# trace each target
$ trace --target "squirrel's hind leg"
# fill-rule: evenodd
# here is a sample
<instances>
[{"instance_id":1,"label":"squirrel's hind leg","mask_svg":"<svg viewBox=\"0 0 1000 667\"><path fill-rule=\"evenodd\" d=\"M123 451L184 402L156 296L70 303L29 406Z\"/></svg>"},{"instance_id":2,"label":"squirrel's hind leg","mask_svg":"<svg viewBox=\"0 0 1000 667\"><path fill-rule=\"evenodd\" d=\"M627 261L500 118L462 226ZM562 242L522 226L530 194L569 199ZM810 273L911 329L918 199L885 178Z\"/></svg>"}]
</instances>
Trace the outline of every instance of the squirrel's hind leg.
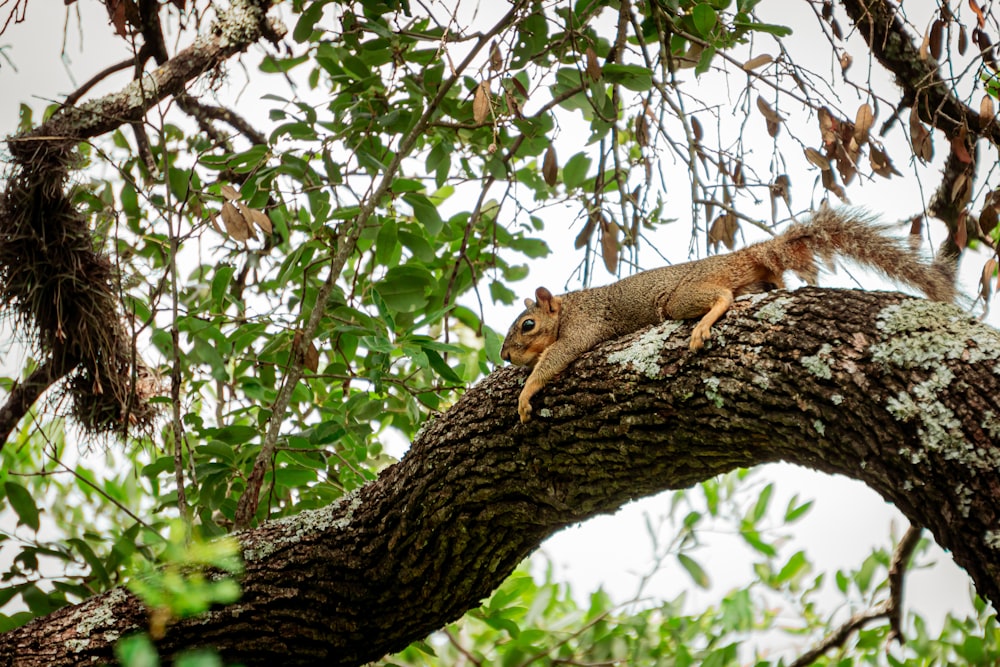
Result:
<instances>
[{"instance_id":1,"label":"squirrel's hind leg","mask_svg":"<svg viewBox=\"0 0 1000 667\"><path fill-rule=\"evenodd\" d=\"M694 328L690 343L690 350L696 351L702 348L711 335L711 327L721 316L727 312L734 302L733 292L728 288L717 286L702 285L697 288L683 293L683 298L678 299L676 294L667 301L660 309L661 316L665 319L688 319L701 316L701 319Z\"/></svg>"}]
</instances>

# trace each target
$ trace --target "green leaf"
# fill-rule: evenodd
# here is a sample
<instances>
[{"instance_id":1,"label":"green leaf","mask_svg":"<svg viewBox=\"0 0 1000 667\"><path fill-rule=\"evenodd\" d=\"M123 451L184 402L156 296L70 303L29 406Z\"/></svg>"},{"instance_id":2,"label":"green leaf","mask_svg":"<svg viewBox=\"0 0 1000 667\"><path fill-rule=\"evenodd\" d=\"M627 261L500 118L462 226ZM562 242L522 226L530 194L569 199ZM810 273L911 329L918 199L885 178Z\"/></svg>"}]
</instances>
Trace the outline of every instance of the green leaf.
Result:
<instances>
[{"instance_id":1,"label":"green leaf","mask_svg":"<svg viewBox=\"0 0 1000 667\"><path fill-rule=\"evenodd\" d=\"M452 369L438 352L424 346L424 351L433 370L440 376L447 381L459 385L465 385L460 376Z\"/></svg>"},{"instance_id":2,"label":"green leaf","mask_svg":"<svg viewBox=\"0 0 1000 667\"><path fill-rule=\"evenodd\" d=\"M18 523L23 524L36 531L38 530L40 525L39 516L39 511L34 500L28 490L17 482L7 481L4 485L6 495L18 517Z\"/></svg>"},{"instance_id":3,"label":"green leaf","mask_svg":"<svg viewBox=\"0 0 1000 667\"><path fill-rule=\"evenodd\" d=\"M102 561L97 556L90 546L83 540L76 538L69 538L66 543L75 548L75 549L90 567L92 574L98 578L102 585L106 588L111 588L111 581Z\"/></svg>"},{"instance_id":4,"label":"green leaf","mask_svg":"<svg viewBox=\"0 0 1000 667\"><path fill-rule=\"evenodd\" d=\"M604 78L611 83L617 83L630 90L638 92L643 92L652 88L652 70L642 66L613 63L607 63L602 70Z\"/></svg>"},{"instance_id":5,"label":"green leaf","mask_svg":"<svg viewBox=\"0 0 1000 667\"><path fill-rule=\"evenodd\" d=\"M714 29L718 21L717 12L707 3L702 3L695 6L692 11L692 17L695 29L699 35L707 39L711 37Z\"/></svg>"},{"instance_id":6,"label":"green leaf","mask_svg":"<svg viewBox=\"0 0 1000 667\"><path fill-rule=\"evenodd\" d=\"M115 646L115 655L123 667L159 667L160 663L158 653L147 633L130 635L120 640Z\"/></svg>"},{"instance_id":7,"label":"green leaf","mask_svg":"<svg viewBox=\"0 0 1000 667\"><path fill-rule=\"evenodd\" d=\"M312 33L317 22L322 16L326 3L319 1L315 1L307 4L305 9L300 16L293 30L292 37L297 43L302 43L308 39Z\"/></svg>"},{"instance_id":8,"label":"green leaf","mask_svg":"<svg viewBox=\"0 0 1000 667\"><path fill-rule=\"evenodd\" d=\"M216 268L215 273L213 277L211 289L212 299L217 308L221 311L225 309L225 296L235 269L232 265L221 265Z\"/></svg>"},{"instance_id":9,"label":"green leaf","mask_svg":"<svg viewBox=\"0 0 1000 667\"><path fill-rule=\"evenodd\" d=\"M375 284L375 289L389 308L401 312L411 312L424 308L428 303L427 292L434 281L428 269L410 264L391 268L387 272L385 278Z\"/></svg>"},{"instance_id":10,"label":"green leaf","mask_svg":"<svg viewBox=\"0 0 1000 667\"><path fill-rule=\"evenodd\" d=\"M693 559L682 553L678 553L677 558L682 567L686 570L695 584L702 589L707 589L710 584L709 578L703 568Z\"/></svg>"},{"instance_id":11,"label":"green leaf","mask_svg":"<svg viewBox=\"0 0 1000 667\"><path fill-rule=\"evenodd\" d=\"M790 557L788 561L777 574L777 581L780 583L785 583L793 580L806 573L811 567L803 551L798 551Z\"/></svg>"},{"instance_id":12,"label":"green leaf","mask_svg":"<svg viewBox=\"0 0 1000 667\"><path fill-rule=\"evenodd\" d=\"M751 520L753 524L758 523L764 516L767 510L773 491L773 484L768 483L764 488L758 497L751 513Z\"/></svg>"},{"instance_id":13,"label":"green leaf","mask_svg":"<svg viewBox=\"0 0 1000 667\"><path fill-rule=\"evenodd\" d=\"M794 496L789 502L784 518L785 523L792 523L803 516L810 511L814 501L808 501L796 506L797 496Z\"/></svg>"},{"instance_id":14,"label":"green leaf","mask_svg":"<svg viewBox=\"0 0 1000 667\"><path fill-rule=\"evenodd\" d=\"M584 153L580 152L571 157L563 168L563 181L567 189L575 188L583 184L586 179L592 159Z\"/></svg>"},{"instance_id":15,"label":"green leaf","mask_svg":"<svg viewBox=\"0 0 1000 667\"><path fill-rule=\"evenodd\" d=\"M779 37L786 37L792 34L793 30L789 27L781 25L752 22L734 21L733 26L739 29L743 29L766 33Z\"/></svg>"},{"instance_id":16,"label":"green leaf","mask_svg":"<svg viewBox=\"0 0 1000 667\"><path fill-rule=\"evenodd\" d=\"M425 195L417 193L408 193L402 197L413 209L416 220L423 225L431 237L437 236L443 227L444 223L434 204Z\"/></svg>"}]
</instances>

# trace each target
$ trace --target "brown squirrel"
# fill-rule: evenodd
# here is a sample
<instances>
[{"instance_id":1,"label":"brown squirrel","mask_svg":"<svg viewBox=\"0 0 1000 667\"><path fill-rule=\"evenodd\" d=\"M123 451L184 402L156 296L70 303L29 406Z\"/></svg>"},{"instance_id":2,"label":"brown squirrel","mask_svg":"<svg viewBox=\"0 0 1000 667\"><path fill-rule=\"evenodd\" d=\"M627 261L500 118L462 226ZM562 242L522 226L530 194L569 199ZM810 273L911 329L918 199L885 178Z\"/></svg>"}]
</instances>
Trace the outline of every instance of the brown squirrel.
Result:
<instances>
[{"instance_id":1,"label":"brown squirrel","mask_svg":"<svg viewBox=\"0 0 1000 667\"><path fill-rule=\"evenodd\" d=\"M914 286L933 299L950 303L955 295L953 271L946 261L927 263L903 241L884 234L887 226L871 224L871 218L861 213L823 207L806 223L795 223L775 238L726 254L641 272L608 286L586 289L554 297L544 286L536 289L535 300L525 299L526 310L512 324L501 348L501 358L514 364L534 367L519 396L518 410L522 423L531 418L531 397L580 355L601 343L664 321L702 317L692 332L690 350L700 350L710 336L711 326L732 306L735 297L784 287L783 273L790 270L809 284L814 284L818 275L816 256L832 267L834 255L840 254L868 266L897 281Z\"/></svg>"}]
</instances>

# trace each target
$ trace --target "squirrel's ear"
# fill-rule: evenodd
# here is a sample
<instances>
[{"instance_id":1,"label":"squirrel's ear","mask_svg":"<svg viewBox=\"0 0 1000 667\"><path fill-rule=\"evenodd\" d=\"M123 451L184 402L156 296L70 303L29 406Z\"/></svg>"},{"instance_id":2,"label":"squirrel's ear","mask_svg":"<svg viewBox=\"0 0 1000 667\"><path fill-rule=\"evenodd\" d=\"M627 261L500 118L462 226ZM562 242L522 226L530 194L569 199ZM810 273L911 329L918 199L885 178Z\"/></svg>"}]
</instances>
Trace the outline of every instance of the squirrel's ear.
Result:
<instances>
[{"instance_id":1,"label":"squirrel's ear","mask_svg":"<svg viewBox=\"0 0 1000 667\"><path fill-rule=\"evenodd\" d=\"M535 295L540 307L552 313L558 313L560 309L562 299L559 297L554 297L549 290L543 287L539 287L536 291Z\"/></svg>"},{"instance_id":2,"label":"squirrel's ear","mask_svg":"<svg viewBox=\"0 0 1000 667\"><path fill-rule=\"evenodd\" d=\"M526 309L530 309L535 306L535 301L527 297L524 301L524 306L525 304Z\"/></svg>"}]
</instances>

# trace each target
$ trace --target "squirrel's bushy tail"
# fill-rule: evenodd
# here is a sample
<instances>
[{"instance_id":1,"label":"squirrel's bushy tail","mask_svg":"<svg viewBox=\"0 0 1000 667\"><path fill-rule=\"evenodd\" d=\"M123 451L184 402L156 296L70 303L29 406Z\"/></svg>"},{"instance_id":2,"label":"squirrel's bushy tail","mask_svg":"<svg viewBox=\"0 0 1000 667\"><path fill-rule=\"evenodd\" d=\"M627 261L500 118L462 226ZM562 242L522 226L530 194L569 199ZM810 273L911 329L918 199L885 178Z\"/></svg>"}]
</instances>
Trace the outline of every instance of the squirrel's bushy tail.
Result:
<instances>
[{"instance_id":1,"label":"squirrel's bushy tail","mask_svg":"<svg viewBox=\"0 0 1000 667\"><path fill-rule=\"evenodd\" d=\"M873 216L859 211L828 208L824 207L813 214L808 223L795 223L775 239L774 256L760 259L769 265L774 259L784 263L783 270L791 270L808 283L815 283L818 272L816 258L833 268L835 255L842 255L879 272L890 279L915 287L932 299L951 303L955 296L954 266L946 259L939 259L929 263L918 251L905 241L889 235L887 225L875 223Z\"/></svg>"}]
</instances>

